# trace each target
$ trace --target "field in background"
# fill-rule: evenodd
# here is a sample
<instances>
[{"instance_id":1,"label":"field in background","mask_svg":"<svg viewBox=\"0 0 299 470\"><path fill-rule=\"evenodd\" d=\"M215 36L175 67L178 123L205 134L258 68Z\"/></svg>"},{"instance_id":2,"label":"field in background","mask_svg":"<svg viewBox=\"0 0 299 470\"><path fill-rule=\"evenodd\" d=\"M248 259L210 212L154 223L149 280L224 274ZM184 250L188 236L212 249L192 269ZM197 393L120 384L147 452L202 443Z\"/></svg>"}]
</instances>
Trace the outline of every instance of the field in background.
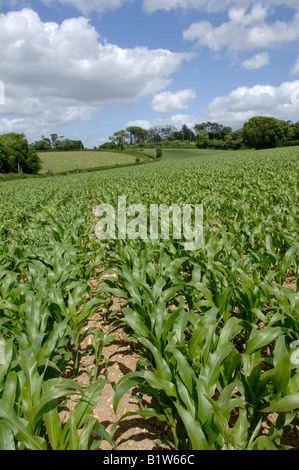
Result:
<instances>
[{"instance_id":1,"label":"field in background","mask_svg":"<svg viewBox=\"0 0 299 470\"><path fill-rule=\"evenodd\" d=\"M142 151L136 149L127 152L105 151L90 151L50 152L40 152L39 155L42 161L42 169L39 174L45 174L49 173L56 174L78 170L97 169L109 167L116 167L119 165L135 164L137 155L140 161L147 161L147 156L154 157L156 153L156 149L146 149ZM194 162L219 160L232 161L241 157L246 159L246 156L266 154L270 152L273 155L279 154L283 155L292 152L298 152L298 147L280 148L272 149L268 151L245 150L239 151L229 151L198 149L163 149L163 155L162 159L159 163L165 162L184 161L193 160Z\"/></svg>"},{"instance_id":2,"label":"field in background","mask_svg":"<svg viewBox=\"0 0 299 470\"><path fill-rule=\"evenodd\" d=\"M162 161L177 161L179 160L186 161L191 159L199 161L203 159L212 162L215 160L219 161L219 159L229 162L238 161L240 157L245 159L255 155L257 156L278 155L287 156L293 153L299 155L299 149L298 145L293 147L285 148L277 148L266 150L245 149L243 150L226 150L204 149L197 149L163 148L163 154ZM145 149L144 153L154 157L155 154L155 149Z\"/></svg>"},{"instance_id":3,"label":"field in background","mask_svg":"<svg viewBox=\"0 0 299 470\"><path fill-rule=\"evenodd\" d=\"M68 152L40 152L39 155L42 161L42 169L39 173L44 174L49 172L49 170L54 174L70 171L104 167L118 165L134 163L135 161L135 156L121 153L98 151L70 151Z\"/></svg>"}]
</instances>

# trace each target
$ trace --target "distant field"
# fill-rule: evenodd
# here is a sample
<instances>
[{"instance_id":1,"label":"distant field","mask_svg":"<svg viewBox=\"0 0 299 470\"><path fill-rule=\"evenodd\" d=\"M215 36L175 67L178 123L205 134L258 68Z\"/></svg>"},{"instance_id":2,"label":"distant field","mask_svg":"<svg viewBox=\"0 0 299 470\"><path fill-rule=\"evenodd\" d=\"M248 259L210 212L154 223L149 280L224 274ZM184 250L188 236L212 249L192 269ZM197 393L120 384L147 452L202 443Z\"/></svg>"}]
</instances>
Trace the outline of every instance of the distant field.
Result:
<instances>
[{"instance_id":1,"label":"distant field","mask_svg":"<svg viewBox=\"0 0 299 470\"><path fill-rule=\"evenodd\" d=\"M299 149L298 145L293 147L275 148L271 149L257 150L253 149L235 150L198 149L176 148L163 148L163 154L161 162L167 163L170 162L193 163L203 161L211 162L215 160L219 161L222 160L233 163L240 158L249 158L253 156L257 157L270 154L274 156L276 155L280 155L287 158L288 155L293 152L298 156ZM150 156L155 156L155 149L145 149L144 152Z\"/></svg>"},{"instance_id":2,"label":"distant field","mask_svg":"<svg viewBox=\"0 0 299 470\"><path fill-rule=\"evenodd\" d=\"M42 169L40 173L44 174L51 170L54 174L77 169L85 169L102 167L133 163L135 162L135 157L124 153L85 151L84 152L78 151L71 151L69 152L40 152L39 156L42 161Z\"/></svg>"},{"instance_id":3,"label":"distant field","mask_svg":"<svg viewBox=\"0 0 299 470\"><path fill-rule=\"evenodd\" d=\"M172 148L163 148L163 152L162 161L171 161L184 160L189 159L210 157L215 156L219 157L221 155L228 155L228 151L224 151L212 149L202 149ZM153 149L145 149L144 152L150 156L154 156L157 150Z\"/></svg>"},{"instance_id":4,"label":"distant field","mask_svg":"<svg viewBox=\"0 0 299 470\"><path fill-rule=\"evenodd\" d=\"M117 165L122 165L135 163L136 156L121 152L119 153L115 152L103 151L98 152L94 151L71 151L69 152L40 152L39 155L42 161L42 167L41 174L46 174L50 170L55 174L76 170L82 170L105 167L113 167ZM259 154L255 150L231 151L224 151L209 149L172 149L164 148L161 163L180 161L184 162L197 160L224 159L226 160L232 158L232 162L239 156ZM293 148L285 149L276 148L271 150L272 154L287 152L288 154ZM145 149L144 156L146 159L146 155L155 156L155 149ZM299 150L296 147L292 150Z\"/></svg>"}]
</instances>

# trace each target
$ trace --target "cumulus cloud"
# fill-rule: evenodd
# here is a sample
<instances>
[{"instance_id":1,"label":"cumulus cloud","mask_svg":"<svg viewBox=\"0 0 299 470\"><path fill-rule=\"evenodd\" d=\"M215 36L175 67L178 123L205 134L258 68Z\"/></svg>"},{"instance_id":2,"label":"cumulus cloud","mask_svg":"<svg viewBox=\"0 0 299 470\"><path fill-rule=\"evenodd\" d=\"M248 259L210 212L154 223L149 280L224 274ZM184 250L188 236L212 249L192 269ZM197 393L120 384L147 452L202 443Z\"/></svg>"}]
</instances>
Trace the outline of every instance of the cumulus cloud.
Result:
<instances>
[{"instance_id":1,"label":"cumulus cloud","mask_svg":"<svg viewBox=\"0 0 299 470\"><path fill-rule=\"evenodd\" d=\"M269 54L267 52L263 53L257 54L250 59L243 61L242 66L244 69L249 70L255 70L259 69L264 66L269 64L270 62L270 58Z\"/></svg>"},{"instance_id":2,"label":"cumulus cloud","mask_svg":"<svg viewBox=\"0 0 299 470\"><path fill-rule=\"evenodd\" d=\"M270 10L268 6L257 3L249 11L247 8L233 7L229 9L228 13L229 21L223 23L219 26L215 26L207 21L194 22L188 29L183 32L183 37L187 40L196 41L198 46L205 46L210 48L216 52L226 47L231 51L248 50L259 48L273 47L280 44L290 42L299 39L299 12L295 14L290 22L276 21L270 25L265 19L269 16Z\"/></svg>"},{"instance_id":3,"label":"cumulus cloud","mask_svg":"<svg viewBox=\"0 0 299 470\"><path fill-rule=\"evenodd\" d=\"M171 113L176 111L180 111L188 109L191 101L196 98L196 92L190 88L185 90L181 90L175 93L172 93L168 91L155 95L152 102L151 106L154 111L164 113Z\"/></svg>"},{"instance_id":4,"label":"cumulus cloud","mask_svg":"<svg viewBox=\"0 0 299 470\"><path fill-rule=\"evenodd\" d=\"M237 125L245 122L252 117L259 115L266 116L272 116L284 120L299 116L299 79L291 82L285 82L277 87L266 85L257 85L251 88L245 87L240 87L234 90L228 95L215 98L203 111L207 120L219 122L230 125Z\"/></svg>"},{"instance_id":5,"label":"cumulus cloud","mask_svg":"<svg viewBox=\"0 0 299 470\"><path fill-rule=\"evenodd\" d=\"M112 44L101 42L98 33L86 17L72 18L64 21L60 24L53 22L42 22L37 13L30 9L24 9L18 12L14 11L0 15L0 49L1 79L5 83L6 99L5 105L1 107L2 115L9 116L30 118L33 125L62 125L81 120L91 120L95 112L104 107L113 105L127 107L141 98L153 95L172 83L171 76L189 56L183 53L176 53L162 49L151 50L145 47L137 47L130 49L124 49Z\"/></svg>"},{"instance_id":6,"label":"cumulus cloud","mask_svg":"<svg viewBox=\"0 0 299 470\"><path fill-rule=\"evenodd\" d=\"M196 124L207 121L220 123L237 129L243 126L244 122L255 116L264 116L275 117L279 119L288 120L293 118L298 119L299 115L299 79L291 82L284 82L280 86L276 87L268 85L258 85L251 87L240 87L234 90L226 96L220 96L214 99L206 108L202 110L200 116L195 116L187 114L180 114L174 115L164 118L155 118L151 120L141 120L131 121L126 124L126 127L135 125L148 129L161 126L171 125L178 129L184 124L191 128Z\"/></svg>"}]
</instances>

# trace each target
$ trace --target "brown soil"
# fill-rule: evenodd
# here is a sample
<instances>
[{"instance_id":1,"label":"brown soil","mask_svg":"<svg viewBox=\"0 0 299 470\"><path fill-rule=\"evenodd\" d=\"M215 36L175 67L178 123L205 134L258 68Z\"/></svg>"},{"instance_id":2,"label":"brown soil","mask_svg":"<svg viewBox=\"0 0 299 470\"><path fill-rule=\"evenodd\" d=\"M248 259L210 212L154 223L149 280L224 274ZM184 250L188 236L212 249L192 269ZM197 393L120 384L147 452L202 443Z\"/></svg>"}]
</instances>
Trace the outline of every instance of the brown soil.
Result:
<instances>
[{"instance_id":1,"label":"brown soil","mask_svg":"<svg viewBox=\"0 0 299 470\"><path fill-rule=\"evenodd\" d=\"M294 291L295 292L297 291L296 282L296 277L295 275L291 275L287 277L287 278L283 284L283 285L284 288L288 288Z\"/></svg>"}]
</instances>

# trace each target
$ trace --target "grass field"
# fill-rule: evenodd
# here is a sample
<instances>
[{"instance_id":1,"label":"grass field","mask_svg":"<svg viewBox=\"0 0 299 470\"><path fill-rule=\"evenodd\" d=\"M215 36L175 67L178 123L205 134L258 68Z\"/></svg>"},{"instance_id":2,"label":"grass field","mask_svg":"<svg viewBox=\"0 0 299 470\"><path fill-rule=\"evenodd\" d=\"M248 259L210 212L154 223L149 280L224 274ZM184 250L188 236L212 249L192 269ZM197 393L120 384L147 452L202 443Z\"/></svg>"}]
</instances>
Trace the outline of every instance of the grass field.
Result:
<instances>
[{"instance_id":1,"label":"grass field","mask_svg":"<svg viewBox=\"0 0 299 470\"><path fill-rule=\"evenodd\" d=\"M71 172L75 170L84 170L105 167L113 167L120 165L134 164L136 157L132 151L132 156L128 153L103 151L98 152L94 151L71 151L69 152L40 152L39 155L42 161L42 169L39 174L47 174L50 170L53 174L57 174L67 172ZM201 161L205 160L212 161L216 158L217 160L224 159L227 161L232 160L240 155L256 155L256 150L246 150L238 152L234 151L202 150L194 149L166 149L163 149L163 157L160 163L182 161L180 162L195 161ZM143 152L145 162L148 156L155 157L156 149L147 149ZM270 151L274 155L282 150L280 149L274 149ZM289 151L296 151L296 146L294 149L290 148ZM138 152L138 156L142 158L142 153Z\"/></svg>"},{"instance_id":2,"label":"grass field","mask_svg":"<svg viewBox=\"0 0 299 470\"><path fill-rule=\"evenodd\" d=\"M163 160L152 164L73 175L0 183L0 450L94 450L106 445L118 449L153 449L160 445L172 450L299 450L299 304L298 289L299 255L298 188L299 148L229 152L165 149ZM101 241L95 236L97 204L107 203L118 210L118 196L126 196L128 205L141 204L148 209L151 204L203 204L203 243L195 249L186 249L184 240L171 235L168 239L137 238L131 237ZM153 420L160 433L151 432L145 446L141 446L142 435L135 428L133 445L126 446L123 423L128 426L128 417L133 426L145 428L144 422ZM109 357L104 353L111 343L115 352ZM117 365L117 379L109 373ZM129 351L123 347L126 340L132 346ZM138 357L135 364L130 360L133 353ZM122 328L122 333L115 336L115 328ZM134 411L125 405L134 401Z\"/></svg>"},{"instance_id":3,"label":"grass field","mask_svg":"<svg viewBox=\"0 0 299 470\"><path fill-rule=\"evenodd\" d=\"M219 151L211 149L206 150L200 149L181 149L163 148L163 158L162 156L163 161L176 160L182 160L191 159L195 158L195 159L207 157L208 158L214 155L219 157L221 154L228 155L227 151ZM156 151L155 149L145 149L144 152L150 156L154 156Z\"/></svg>"},{"instance_id":4,"label":"grass field","mask_svg":"<svg viewBox=\"0 0 299 470\"><path fill-rule=\"evenodd\" d=\"M91 151L71 151L69 152L40 152L39 156L42 162L42 169L40 173L43 174L48 173L50 169L55 174L78 169L82 170L87 169L134 163L135 161L135 157L124 153L109 152L99 151L101 152Z\"/></svg>"},{"instance_id":5,"label":"grass field","mask_svg":"<svg viewBox=\"0 0 299 470\"><path fill-rule=\"evenodd\" d=\"M286 155L294 153L299 154L299 149L298 145L293 147L285 148L276 148L269 150L258 150L252 149L236 150L226 150L204 149L183 149L178 148L174 149L170 148L163 148L163 156L161 161L165 162L176 161L186 162L190 160L194 160L194 164L203 160L211 163L215 160L219 161L220 159L229 162L237 161L241 158L245 159L255 155L259 156L272 154L274 156L277 154ZM143 152L151 156L155 156L155 149L145 149Z\"/></svg>"},{"instance_id":6,"label":"grass field","mask_svg":"<svg viewBox=\"0 0 299 470\"><path fill-rule=\"evenodd\" d=\"M130 153L102 151L98 152L94 151L71 151L69 152L40 152L39 155L42 161L42 167L41 174L46 174L51 170L53 174L57 174L69 171L91 169L117 165L134 164L136 158L133 151L131 156ZM221 152L213 150L183 149L163 149L163 161L171 161L203 158L207 158L215 156L219 157L221 153L227 157L229 152ZM146 161L148 155L154 158L156 151L155 149L146 149L144 152L144 158ZM138 152L138 156L142 158L142 153Z\"/></svg>"}]
</instances>

